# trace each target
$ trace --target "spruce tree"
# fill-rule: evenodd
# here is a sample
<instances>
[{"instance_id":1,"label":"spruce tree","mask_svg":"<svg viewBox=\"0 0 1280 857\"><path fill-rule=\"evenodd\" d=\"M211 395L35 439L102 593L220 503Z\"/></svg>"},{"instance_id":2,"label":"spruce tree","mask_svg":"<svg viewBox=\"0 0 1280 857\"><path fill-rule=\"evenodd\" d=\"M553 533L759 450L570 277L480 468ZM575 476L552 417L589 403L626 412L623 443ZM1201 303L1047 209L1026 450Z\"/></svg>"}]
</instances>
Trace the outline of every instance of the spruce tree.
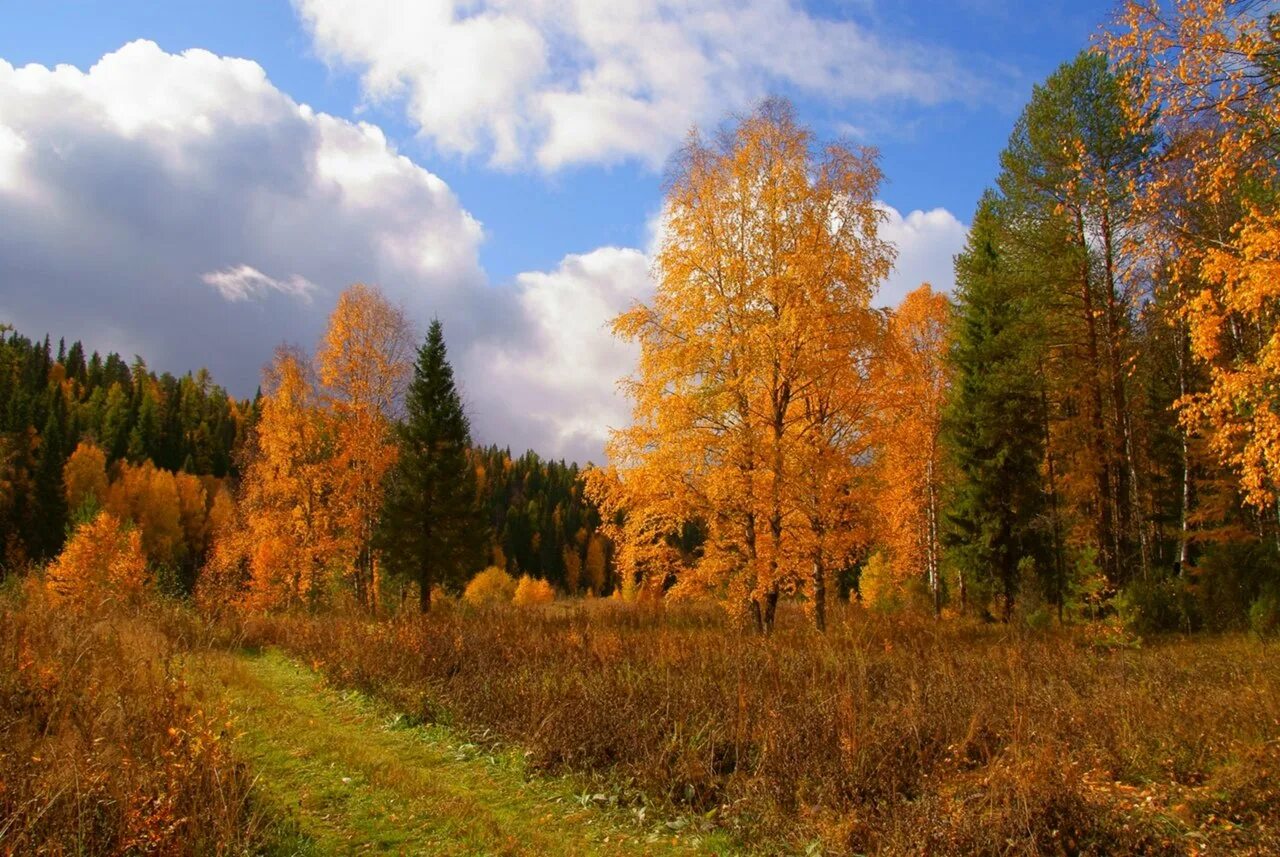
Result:
<instances>
[{"instance_id":1,"label":"spruce tree","mask_svg":"<svg viewBox=\"0 0 1280 857\"><path fill-rule=\"evenodd\" d=\"M977 590L1002 597L1006 621L1011 615L1022 572L1030 560L1045 571L1044 495L1040 471L1043 448L1037 368L1040 348L1035 331L1033 302L1018 288L1003 265L997 198L988 193L980 203L966 249L957 259L957 315L951 356L956 373L944 432L958 477L946 515L949 526L947 538L952 563L960 575L962 599L966 582L976 584Z\"/></svg>"},{"instance_id":2,"label":"spruce tree","mask_svg":"<svg viewBox=\"0 0 1280 857\"><path fill-rule=\"evenodd\" d=\"M406 395L406 418L399 428L400 459L389 483L380 528L379 544L389 571L409 577L419 584L421 611L429 610L432 585L457 585L479 560L487 529L477 501L476 474L470 458L471 439L468 423L449 363L440 322L435 319L418 354L414 376Z\"/></svg>"}]
</instances>

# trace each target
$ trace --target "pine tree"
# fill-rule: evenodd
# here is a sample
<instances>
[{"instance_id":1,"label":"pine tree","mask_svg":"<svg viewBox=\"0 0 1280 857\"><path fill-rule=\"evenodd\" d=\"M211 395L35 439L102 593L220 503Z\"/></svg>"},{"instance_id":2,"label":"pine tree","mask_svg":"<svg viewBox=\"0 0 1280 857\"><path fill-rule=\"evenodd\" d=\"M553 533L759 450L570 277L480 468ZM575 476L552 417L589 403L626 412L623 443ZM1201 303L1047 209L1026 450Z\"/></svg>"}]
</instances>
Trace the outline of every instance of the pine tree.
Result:
<instances>
[{"instance_id":1,"label":"pine tree","mask_svg":"<svg viewBox=\"0 0 1280 857\"><path fill-rule=\"evenodd\" d=\"M952 563L961 576L960 596L964 601L966 581L1002 599L1004 619L1010 618L1024 567L1029 560L1044 568L1045 542L1041 517L1044 501L1040 471L1043 446L1036 366L1040 349L1036 340L1033 301L1016 289L1003 265L997 198L988 193L980 203L966 249L957 259L957 313L951 357L955 373L946 424L948 443L957 479L947 516Z\"/></svg>"},{"instance_id":2,"label":"pine tree","mask_svg":"<svg viewBox=\"0 0 1280 857\"><path fill-rule=\"evenodd\" d=\"M387 491L379 541L389 571L410 577L418 582L421 611L429 610L432 585L456 584L479 562L487 530L477 502L476 474L469 457L471 443L469 426L447 357L441 322L434 320L419 353L405 403L406 419L399 428L400 457Z\"/></svg>"}]
</instances>

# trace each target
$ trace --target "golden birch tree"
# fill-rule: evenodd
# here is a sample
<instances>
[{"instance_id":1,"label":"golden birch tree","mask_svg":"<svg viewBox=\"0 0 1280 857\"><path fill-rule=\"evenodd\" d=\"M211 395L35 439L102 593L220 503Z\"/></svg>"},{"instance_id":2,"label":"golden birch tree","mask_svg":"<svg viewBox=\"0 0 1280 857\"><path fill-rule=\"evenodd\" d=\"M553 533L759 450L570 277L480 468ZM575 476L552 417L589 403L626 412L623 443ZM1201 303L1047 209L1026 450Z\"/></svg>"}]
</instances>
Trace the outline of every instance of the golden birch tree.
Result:
<instances>
[{"instance_id":1,"label":"golden birch tree","mask_svg":"<svg viewBox=\"0 0 1280 857\"><path fill-rule=\"evenodd\" d=\"M383 483L396 461L398 448L393 431L393 424L412 370L413 334L405 315L374 288L357 283L341 293L316 357L325 402L333 418L335 453L331 461L334 514L342 532L355 596L367 608L376 608L378 584L373 540L383 499Z\"/></svg>"},{"instance_id":2,"label":"golden birch tree","mask_svg":"<svg viewBox=\"0 0 1280 857\"><path fill-rule=\"evenodd\" d=\"M893 249L876 235L883 216L874 199L881 178L874 151L839 144L819 145L784 101L770 100L710 141L693 133L675 163L665 205L665 230L653 264L657 290L651 305L637 305L614 321L615 333L640 345L639 371L624 384L634 403L632 426L613 433L607 450L614 467L589 474L589 489L607 521L623 520L604 529L619 545L617 563L624 580L674 575L676 588L712 589L724 595L735 612L769 631L780 594L807 590L813 603L823 603L827 563L848 550L827 540L847 524L852 469L866 441L865 402L855 364L874 328L868 303L892 264ZM688 522L697 522L707 534L700 553L689 561L676 547L677 535Z\"/></svg>"}]
</instances>

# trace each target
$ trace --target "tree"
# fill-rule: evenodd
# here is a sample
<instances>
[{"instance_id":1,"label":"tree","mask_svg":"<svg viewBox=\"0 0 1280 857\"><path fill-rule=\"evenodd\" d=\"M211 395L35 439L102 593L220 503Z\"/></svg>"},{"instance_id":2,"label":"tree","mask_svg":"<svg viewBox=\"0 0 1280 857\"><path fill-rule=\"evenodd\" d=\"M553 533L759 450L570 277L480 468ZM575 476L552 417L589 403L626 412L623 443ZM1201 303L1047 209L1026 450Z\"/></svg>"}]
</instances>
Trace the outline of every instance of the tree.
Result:
<instances>
[{"instance_id":1,"label":"tree","mask_svg":"<svg viewBox=\"0 0 1280 857\"><path fill-rule=\"evenodd\" d=\"M1047 416L1065 476L1074 513L1092 524L1088 540L1111 584L1120 585L1135 567L1145 570L1148 563L1147 531L1143 517L1141 458L1130 404L1132 367L1138 353L1132 332L1139 280L1122 276L1129 262L1122 250L1134 224L1131 214L1133 190L1152 138L1148 127L1130 121L1125 91L1100 52L1086 51L1059 67L1044 83L1036 86L1001 156L1000 189L1005 210L1004 275L1023 280L1023 289L1039 291L1046 311L1039 316L1046 345L1042 371L1046 378L1046 397L1062 405Z\"/></svg>"},{"instance_id":2,"label":"tree","mask_svg":"<svg viewBox=\"0 0 1280 857\"><path fill-rule=\"evenodd\" d=\"M818 146L784 101L767 101L709 143L693 133L674 165L665 207L666 229L654 261L658 284L652 305L634 307L615 320L614 332L640 344L639 372L625 384L634 404L632 426L612 433L608 453L616 468L587 473L588 494L601 508L605 531L618 545L617 562L624 581L646 580L683 589L708 589L724 594L736 615L754 618L757 629L770 631L778 598L784 592L805 591L821 624L827 574L848 559L853 469L865 447L866 390L854 356L865 355L876 327L869 299L892 263L892 249L876 235L883 213L874 200L880 179L874 151L837 144ZM692 523L707 535L694 554L681 550L680 535Z\"/></svg>"},{"instance_id":3,"label":"tree","mask_svg":"<svg viewBox=\"0 0 1280 857\"><path fill-rule=\"evenodd\" d=\"M135 600L141 595L148 582L146 562L139 530L127 526L109 512L104 511L75 531L62 552L46 571L46 587L56 602L81 610L112 602L127 602Z\"/></svg>"},{"instance_id":4,"label":"tree","mask_svg":"<svg viewBox=\"0 0 1280 857\"><path fill-rule=\"evenodd\" d=\"M262 609L317 603L328 583L328 573L342 555L343 543L331 498L335 491L332 447L334 432L326 413L320 408L319 397L305 357L282 346L265 372L266 389L242 482L238 518L240 525L224 533L215 553L222 566L230 571L242 562L247 571L246 607Z\"/></svg>"},{"instance_id":5,"label":"tree","mask_svg":"<svg viewBox=\"0 0 1280 857\"><path fill-rule=\"evenodd\" d=\"M420 349L405 401L406 418L398 427L399 457L388 484L379 533L380 550L391 570L405 575L418 583L421 612L429 611L431 588L438 584L456 585L481 561L486 532L477 501L476 472L470 457L471 442L469 426L448 360L441 322L434 320Z\"/></svg>"},{"instance_id":6,"label":"tree","mask_svg":"<svg viewBox=\"0 0 1280 857\"><path fill-rule=\"evenodd\" d=\"M1280 208L1280 69L1275 48L1280 37L1280 18L1269 3L1176 0L1166 6L1129 0L1121 6L1107 45L1130 90L1133 124L1154 124L1160 132L1161 145L1148 160L1138 202L1145 230L1134 248L1150 276L1169 275L1184 297L1181 303L1192 356L1209 370L1206 389L1185 391L1178 403L1186 430L1206 432L1212 453L1236 474L1245 502L1260 511L1280 508L1280 398Z\"/></svg>"},{"instance_id":7,"label":"tree","mask_svg":"<svg viewBox=\"0 0 1280 857\"><path fill-rule=\"evenodd\" d=\"M172 472L158 468L148 461L136 466L122 461L117 478L112 483L107 493L106 509L121 521L129 522L139 531L144 552L152 565L176 568L185 557L185 546L180 499Z\"/></svg>"},{"instance_id":8,"label":"tree","mask_svg":"<svg viewBox=\"0 0 1280 857\"><path fill-rule=\"evenodd\" d=\"M1002 600L1004 619L1011 617L1020 579L1028 560L1043 564L1045 545L1041 523L1044 495L1039 466L1043 455L1039 397L1036 381L1038 361L1034 298L1015 289L1004 265L1001 224L996 197L988 192L979 205L965 250L957 257L957 315L950 357L955 375L945 420L946 440L957 478L946 514L948 525L947 541L960 577L960 601L966 601L968 582L978 583Z\"/></svg>"},{"instance_id":9,"label":"tree","mask_svg":"<svg viewBox=\"0 0 1280 857\"><path fill-rule=\"evenodd\" d=\"M952 368L947 359L952 308L948 298L925 284L908 295L888 318L888 333L882 359L876 363L876 381L881 401L876 436L878 482L874 497L878 508L878 539L888 550L893 579L899 583L910 576L921 576L929 586L937 615L942 603L940 516L947 464L941 440L943 414L950 386Z\"/></svg>"},{"instance_id":10,"label":"tree","mask_svg":"<svg viewBox=\"0 0 1280 857\"><path fill-rule=\"evenodd\" d=\"M588 590L593 594L599 596L604 594L607 576L605 538L599 534L593 534L589 539L586 556L585 567L585 580Z\"/></svg>"},{"instance_id":11,"label":"tree","mask_svg":"<svg viewBox=\"0 0 1280 857\"><path fill-rule=\"evenodd\" d=\"M578 593L582 572L582 560L580 549L575 545L566 545L563 549L563 562L565 569L565 586L568 593L574 595Z\"/></svg>"},{"instance_id":12,"label":"tree","mask_svg":"<svg viewBox=\"0 0 1280 857\"><path fill-rule=\"evenodd\" d=\"M96 510L102 508L107 498L108 488L105 452L91 440L82 440L64 465L63 478L68 509L75 510L90 507Z\"/></svg>"},{"instance_id":13,"label":"tree","mask_svg":"<svg viewBox=\"0 0 1280 857\"><path fill-rule=\"evenodd\" d=\"M405 316L373 287L356 284L341 293L316 358L325 401L334 421L335 439L331 476L334 491L330 498L352 570L353 589L358 600L371 610L377 607L377 572L373 541L383 500L385 479L394 465L398 450L393 434L393 425L410 371L411 330Z\"/></svg>"}]
</instances>

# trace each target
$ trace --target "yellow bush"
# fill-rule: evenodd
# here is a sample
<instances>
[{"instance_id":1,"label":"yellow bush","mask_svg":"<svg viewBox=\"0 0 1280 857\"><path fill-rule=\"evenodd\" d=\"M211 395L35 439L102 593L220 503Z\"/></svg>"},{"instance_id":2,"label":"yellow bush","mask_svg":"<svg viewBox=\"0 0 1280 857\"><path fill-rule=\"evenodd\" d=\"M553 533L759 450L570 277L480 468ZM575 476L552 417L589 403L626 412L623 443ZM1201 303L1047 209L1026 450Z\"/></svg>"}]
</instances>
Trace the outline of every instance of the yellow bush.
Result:
<instances>
[{"instance_id":1,"label":"yellow bush","mask_svg":"<svg viewBox=\"0 0 1280 857\"><path fill-rule=\"evenodd\" d=\"M882 552L877 552L868 558L862 569L858 584L858 593L864 606L883 609L891 609L898 599L898 583L890 562ZM851 599L857 596L851 591Z\"/></svg>"},{"instance_id":2,"label":"yellow bush","mask_svg":"<svg viewBox=\"0 0 1280 857\"><path fill-rule=\"evenodd\" d=\"M57 602L70 604L77 607L96 605L109 600L130 601L141 594L147 582L147 568L139 531L135 528L126 528L118 518L108 512L101 512L90 522L83 525L76 530L57 559L49 566L45 578L46 586Z\"/></svg>"},{"instance_id":3,"label":"yellow bush","mask_svg":"<svg viewBox=\"0 0 1280 857\"><path fill-rule=\"evenodd\" d=\"M513 595L513 603L519 606L526 606L550 603L555 597L555 593L550 583L545 580L539 579L524 575L520 579Z\"/></svg>"},{"instance_id":4,"label":"yellow bush","mask_svg":"<svg viewBox=\"0 0 1280 857\"><path fill-rule=\"evenodd\" d=\"M509 574L496 566L490 566L471 579L464 592L463 598L467 603L476 606L499 603L509 603L514 597L516 590L516 583Z\"/></svg>"}]
</instances>

